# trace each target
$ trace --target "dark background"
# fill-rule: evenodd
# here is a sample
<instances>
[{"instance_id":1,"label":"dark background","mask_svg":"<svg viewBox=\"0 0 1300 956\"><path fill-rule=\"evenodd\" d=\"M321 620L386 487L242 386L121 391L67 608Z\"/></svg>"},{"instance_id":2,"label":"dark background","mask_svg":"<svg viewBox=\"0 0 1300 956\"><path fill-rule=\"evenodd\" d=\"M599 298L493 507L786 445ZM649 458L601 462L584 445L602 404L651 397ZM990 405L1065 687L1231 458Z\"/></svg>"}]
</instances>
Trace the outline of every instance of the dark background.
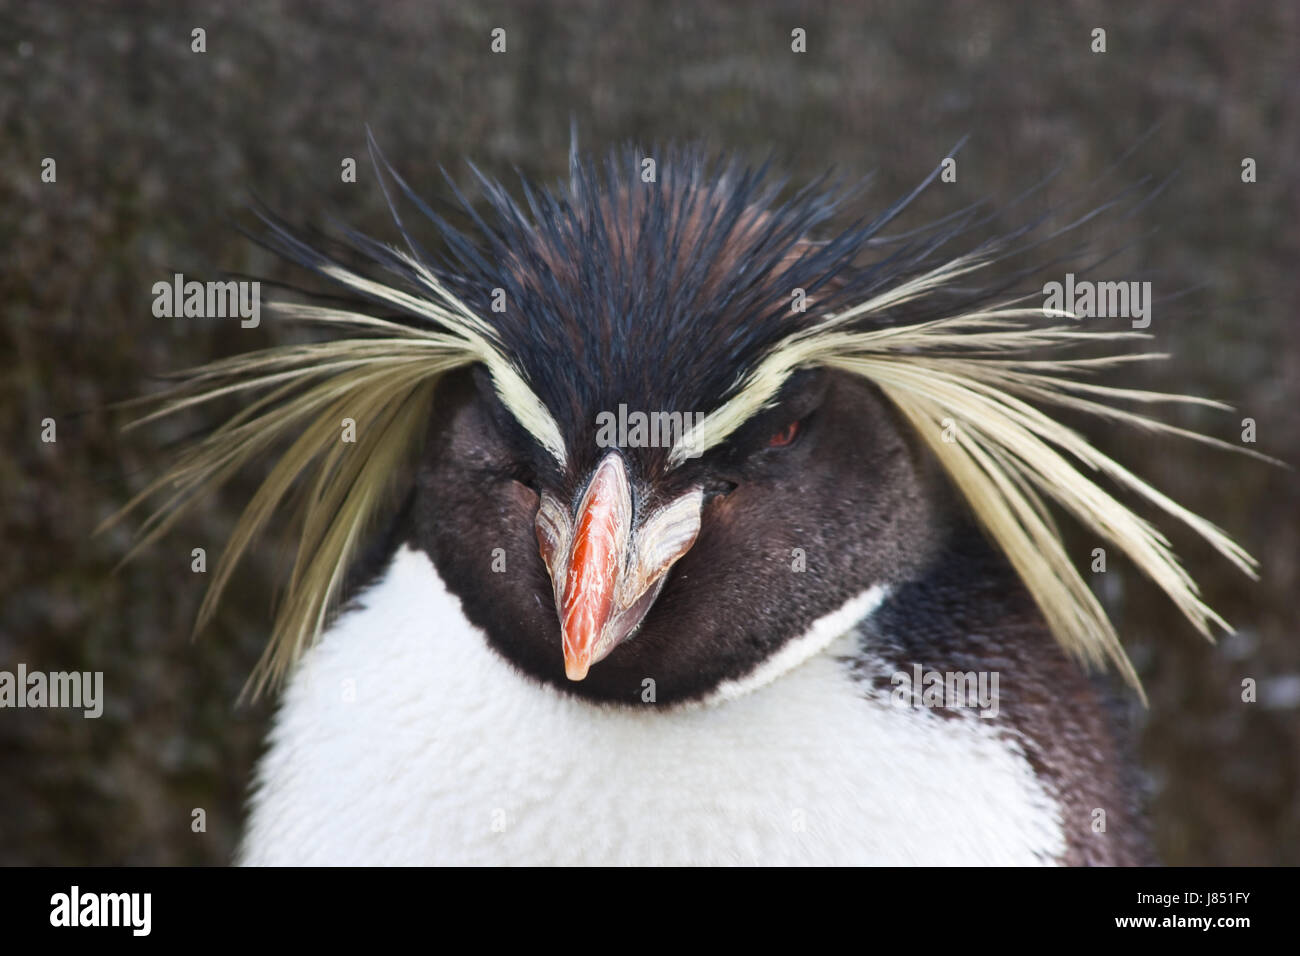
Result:
<instances>
[{"instance_id":1,"label":"dark background","mask_svg":"<svg viewBox=\"0 0 1300 956\"><path fill-rule=\"evenodd\" d=\"M915 184L968 132L957 183L932 190L917 214L941 214L978 197L1009 198L1063 162L1054 191L1076 190L1141 141L1118 181L1178 174L1118 235L1131 276L1153 277L1157 294L1187 293L1156 307L1151 332L1172 361L1132 371L1129 383L1229 400L1240 414L1172 409L1167 419L1237 442L1242 416L1257 420L1260 451L1300 461L1300 226L1300 7L1293 3L1023 4L980 9L973 4L470 3L0 4L0 419L4 440L0 461L0 669L104 670L107 709L97 722L72 711L0 711L0 863L226 863L237 839L243 797L272 706L234 703L268 633L276 550L268 547L240 568L220 617L192 643L189 632L205 580L189 571L191 547L207 546L211 560L258 476L250 474L199 506L162 543L115 575L131 527L92 538L92 529L160 469L186 422L123 435L109 403L150 389L157 374L280 340L273 320L249 332L231 320L165 320L151 316L153 282L234 272L300 279L239 235L231 225L253 194L302 225L336 215L374 234L395 238L364 153L367 122L404 176L424 193L440 191L439 163L459 174L467 157L492 174L556 178L564 172L571 115L586 146L697 139L759 159L772 152L798 183L831 165L855 175L878 171L859 212L875 211ZM1202 641L1153 588L1114 561L1101 590L1151 695L1140 742L1159 850L1168 864L1300 863L1300 646L1295 639L1300 573L1300 494L1295 473L1194 445L1093 425L1089 434L1107 451L1237 536L1264 564L1255 585L1184 533L1172 535L1210 602L1239 629L1214 647ZM359 183L338 181L343 156L359 159ZM508 53L489 53L489 31L507 29ZM40 419L58 420L58 443L40 443ZM790 53L792 28L807 29L808 54ZM1108 53L1090 52L1092 28L1106 28ZM1257 160L1258 183L1241 183L1241 159ZM1244 677L1259 681L1258 703L1240 701ZM192 28L207 29L207 53L190 52ZM45 156L57 159L57 184L39 181ZM207 810L207 832L190 831L192 809Z\"/></svg>"}]
</instances>

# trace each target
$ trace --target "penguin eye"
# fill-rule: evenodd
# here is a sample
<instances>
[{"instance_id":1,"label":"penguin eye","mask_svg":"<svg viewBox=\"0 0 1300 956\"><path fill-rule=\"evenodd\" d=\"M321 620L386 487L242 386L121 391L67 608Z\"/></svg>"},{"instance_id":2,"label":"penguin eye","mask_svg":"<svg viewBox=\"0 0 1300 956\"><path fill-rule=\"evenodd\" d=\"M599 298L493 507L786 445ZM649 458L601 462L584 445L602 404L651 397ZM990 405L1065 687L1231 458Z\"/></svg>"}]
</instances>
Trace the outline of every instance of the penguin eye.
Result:
<instances>
[{"instance_id":1,"label":"penguin eye","mask_svg":"<svg viewBox=\"0 0 1300 956\"><path fill-rule=\"evenodd\" d=\"M797 420L790 423L778 432L771 436L767 444L768 448L776 448L785 447L791 445L799 434L802 423Z\"/></svg>"}]
</instances>

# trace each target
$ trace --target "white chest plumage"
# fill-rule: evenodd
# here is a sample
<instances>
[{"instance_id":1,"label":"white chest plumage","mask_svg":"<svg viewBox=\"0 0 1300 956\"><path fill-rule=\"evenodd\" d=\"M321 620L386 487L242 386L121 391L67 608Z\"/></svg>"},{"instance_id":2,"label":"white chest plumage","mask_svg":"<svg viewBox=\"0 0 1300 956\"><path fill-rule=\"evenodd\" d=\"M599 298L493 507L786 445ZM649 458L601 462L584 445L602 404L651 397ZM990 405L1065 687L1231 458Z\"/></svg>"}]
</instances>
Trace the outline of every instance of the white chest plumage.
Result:
<instances>
[{"instance_id":1,"label":"white chest plumage","mask_svg":"<svg viewBox=\"0 0 1300 956\"><path fill-rule=\"evenodd\" d=\"M849 621L874 607L880 596L870 592L823 621L818 632L766 668L761 680L728 685L713 703L692 708L629 710L589 705L518 675L465 619L425 554L403 548L386 573L302 660L284 696L261 767L241 856L249 864L906 864L1025 864L1054 862L1064 851L1058 809L1016 747L979 719L944 719L868 692L839 657L853 650L853 636L838 637Z\"/></svg>"}]
</instances>

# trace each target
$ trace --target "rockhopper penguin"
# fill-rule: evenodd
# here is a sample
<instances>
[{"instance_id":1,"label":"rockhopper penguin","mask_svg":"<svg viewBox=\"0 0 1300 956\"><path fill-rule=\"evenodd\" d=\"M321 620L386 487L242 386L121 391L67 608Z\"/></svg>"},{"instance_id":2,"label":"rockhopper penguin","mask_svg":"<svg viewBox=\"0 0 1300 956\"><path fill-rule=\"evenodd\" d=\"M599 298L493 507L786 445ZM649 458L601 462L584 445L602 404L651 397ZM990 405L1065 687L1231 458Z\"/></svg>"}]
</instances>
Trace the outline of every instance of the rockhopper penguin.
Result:
<instances>
[{"instance_id":1,"label":"rockhopper penguin","mask_svg":"<svg viewBox=\"0 0 1300 956\"><path fill-rule=\"evenodd\" d=\"M821 181L792 194L766 173L692 149L666 149L647 183L638 152L613 151L603 165L572 160L568 181L546 190L525 183L518 196L480 175L481 204L457 195L470 226L456 229L376 157L397 225L391 246L353 232L331 253L263 212L266 244L337 284L352 304L277 302L276 315L324 331L320 338L211 363L160 396L150 418L235 393L248 403L140 495L173 494L143 532L152 541L178 509L243 465L280 449L276 464L232 535L202 614L210 613L240 555L296 494L298 551L255 690L286 682L255 787L240 859L247 864L1136 864L1150 859L1129 766L1090 668L1108 662L1137 682L1107 618L1062 544L1053 517L1067 513L1155 580L1199 630L1219 624L1157 530L1101 486L1106 483L1188 525L1249 574L1254 561L1217 528L1161 495L1048 414L1055 407L1154 430L1177 431L1124 405L1133 401L1207 401L1100 385L1093 374L1144 356L1123 347L1140 333L1099 329L1011 288L1072 233L1030 222L975 243L992 218L978 205L921 228L890 230L912 196L846 229L830 230L851 193Z\"/></svg>"}]
</instances>

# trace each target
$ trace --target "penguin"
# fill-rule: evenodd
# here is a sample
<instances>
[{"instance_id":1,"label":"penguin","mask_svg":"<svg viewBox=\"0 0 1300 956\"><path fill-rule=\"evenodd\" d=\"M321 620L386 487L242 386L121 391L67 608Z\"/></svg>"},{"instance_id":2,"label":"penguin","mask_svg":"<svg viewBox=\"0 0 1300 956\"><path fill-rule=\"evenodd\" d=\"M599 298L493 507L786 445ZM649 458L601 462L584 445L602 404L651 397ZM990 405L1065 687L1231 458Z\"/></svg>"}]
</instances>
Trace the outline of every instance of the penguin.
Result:
<instances>
[{"instance_id":1,"label":"penguin","mask_svg":"<svg viewBox=\"0 0 1300 956\"><path fill-rule=\"evenodd\" d=\"M1033 221L982 239L989 213L978 206L901 233L891 227L939 171L883 213L836 228L859 194L823 179L792 192L766 168L670 146L648 182L635 149L572 162L566 182L509 189L480 173L478 205L451 184L467 227L455 228L374 151L397 234L390 244L351 231L328 253L264 210L262 242L340 288L329 301L276 301L274 315L319 330L319 338L213 362L152 399L157 417L234 393L249 402L137 498L173 490L141 541L155 540L169 516L238 468L284 449L233 534L200 617L210 614L235 564L301 486L296 558L253 692L279 689L280 701L255 778L238 862L250 865L1144 865L1154 860L1124 716L1142 692L1116 633L1062 542L1055 517L1067 514L1153 579L1197 630L1227 626L1202 600L1159 530L1103 486L1106 481L1192 529L1248 575L1256 562L1223 531L1167 498L1051 415L1058 408L1156 431L1180 430L1122 406L1123 399L1211 402L1099 384L1089 376L1147 355L1123 348L1146 333L1086 328L1074 314L1014 289L1071 231L1038 236ZM408 230L404 201L436 243ZM1097 672L1109 664L1131 689Z\"/></svg>"}]
</instances>

